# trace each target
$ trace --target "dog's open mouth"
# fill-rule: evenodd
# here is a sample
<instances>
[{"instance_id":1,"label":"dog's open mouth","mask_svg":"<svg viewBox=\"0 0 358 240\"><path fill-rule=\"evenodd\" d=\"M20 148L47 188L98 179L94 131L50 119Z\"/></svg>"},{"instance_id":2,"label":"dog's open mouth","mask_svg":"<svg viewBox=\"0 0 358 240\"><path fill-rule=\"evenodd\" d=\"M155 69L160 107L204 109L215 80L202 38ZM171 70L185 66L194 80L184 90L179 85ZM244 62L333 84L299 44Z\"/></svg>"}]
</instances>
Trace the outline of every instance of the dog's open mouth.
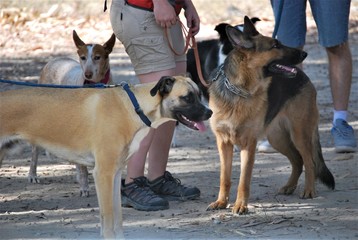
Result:
<instances>
[{"instance_id":1,"label":"dog's open mouth","mask_svg":"<svg viewBox=\"0 0 358 240\"><path fill-rule=\"evenodd\" d=\"M188 118L181 114L177 114L177 116L176 116L178 121L187 127L191 129L200 131L201 132L206 131L206 127L203 121L199 121L197 122L189 120Z\"/></svg>"},{"instance_id":2,"label":"dog's open mouth","mask_svg":"<svg viewBox=\"0 0 358 240\"><path fill-rule=\"evenodd\" d=\"M291 78L296 77L297 73L297 68L295 67L288 66L276 63L274 63L269 65L268 70L272 73L276 74L280 74L284 75L289 78Z\"/></svg>"}]
</instances>

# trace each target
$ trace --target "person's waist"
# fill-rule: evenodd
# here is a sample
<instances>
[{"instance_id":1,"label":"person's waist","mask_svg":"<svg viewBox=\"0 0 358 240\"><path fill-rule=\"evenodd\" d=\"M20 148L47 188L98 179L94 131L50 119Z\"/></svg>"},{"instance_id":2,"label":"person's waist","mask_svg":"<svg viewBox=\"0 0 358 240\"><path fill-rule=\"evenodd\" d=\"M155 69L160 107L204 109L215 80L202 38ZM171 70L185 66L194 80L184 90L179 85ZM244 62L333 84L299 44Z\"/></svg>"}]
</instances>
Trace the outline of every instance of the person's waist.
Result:
<instances>
[{"instance_id":1,"label":"person's waist","mask_svg":"<svg viewBox=\"0 0 358 240\"><path fill-rule=\"evenodd\" d=\"M125 0L125 3L130 6L144 10L149 11L153 11L154 7L153 2L152 0ZM168 0L175 9L177 15L179 15L179 14L181 10L184 6L184 1L182 0L171 0L173 1Z\"/></svg>"}]
</instances>

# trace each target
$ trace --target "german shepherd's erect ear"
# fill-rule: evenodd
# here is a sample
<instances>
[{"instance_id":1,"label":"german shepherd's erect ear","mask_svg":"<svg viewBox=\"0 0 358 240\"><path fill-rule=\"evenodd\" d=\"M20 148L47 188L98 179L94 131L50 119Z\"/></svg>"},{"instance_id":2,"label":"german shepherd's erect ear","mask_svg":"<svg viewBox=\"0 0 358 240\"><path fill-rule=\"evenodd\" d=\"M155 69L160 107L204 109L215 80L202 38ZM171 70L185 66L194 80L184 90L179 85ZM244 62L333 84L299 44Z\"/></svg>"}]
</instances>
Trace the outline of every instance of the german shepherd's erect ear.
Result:
<instances>
[{"instance_id":1,"label":"german shepherd's erect ear","mask_svg":"<svg viewBox=\"0 0 358 240\"><path fill-rule=\"evenodd\" d=\"M226 32L230 41L233 45L233 46L238 47L249 49L253 47L254 47L254 45L251 38L259 34L254 25L251 21L247 16L245 16L244 21L244 27L243 32L236 28L230 25L226 26Z\"/></svg>"},{"instance_id":2,"label":"german shepherd's erect ear","mask_svg":"<svg viewBox=\"0 0 358 240\"><path fill-rule=\"evenodd\" d=\"M150 92L151 96L155 96L158 91L161 97L162 95L162 97L167 94L172 90L175 80L175 78L168 76L163 76L158 82L151 90Z\"/></svg>"}]
</instances>

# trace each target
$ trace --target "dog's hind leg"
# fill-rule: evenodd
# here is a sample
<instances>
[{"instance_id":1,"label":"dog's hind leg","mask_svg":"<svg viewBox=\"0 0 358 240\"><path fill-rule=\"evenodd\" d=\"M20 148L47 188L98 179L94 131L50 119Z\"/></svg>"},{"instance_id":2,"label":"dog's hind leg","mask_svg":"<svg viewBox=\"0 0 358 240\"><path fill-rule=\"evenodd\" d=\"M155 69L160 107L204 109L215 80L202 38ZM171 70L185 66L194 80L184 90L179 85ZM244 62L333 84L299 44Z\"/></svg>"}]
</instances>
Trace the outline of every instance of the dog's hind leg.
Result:
<instances>
[{"instance_id":1,"label":"dog's hind leg","mask_svg":"<svg viewBox=\"0 0 358 240\"><path fill-rule=\"evenodd\" d=\"M314 148L312 143L314 131L314 126L313 122L304 124L301 122L294 122L295 120L291 118L291 122L282 127L276 134L269 134L269 142L271 138L271 142L272 146L289 158L292 165L292 173L290 178L286 186L279 191L283 193L288 194L293 192L289 187L295 187L295 182L297 186L299 176L302 171L302 163L305 169L305 185L303 193L301 195L302 198L312 198L316 196L315 185L316 174L315 173L315 167L313 157L313 150ZM278 140L277 137L280 136L280 143L286 147L281 147L277 145ZM273 138L277 138L274 141Z\"/></svg>"},{"instance_id":2,"label":"dog's hind leg","mask_svg":"<svg viewBox=\"0 0 358 240\"><path fill-rule=\"evenodd\" d=\"M272 131L272 134L268 134L267 138L272 146L274 148L288 158L290 162L292 167L290 176L287 182L284 186L279 189L279 194L283 194L288 195L292 194L295 190L297 188L298 180L303 170L303 163L302 158L298 151L295 147L289 136L288 132L275 129L275 131Z\"/></svg>"},{"instance_id":3,"label":"dog's hind leg","mask_svg":"<svg viewBox=\"0 0 358 240\"><path fill-rule=\"evenodd\" d=\"M32 146L32 157L30 165L29 173L28 174L28 181L31 183L40 183L40 181L37 176L37 165L39 152L39 148L37 146L33 145Z\"/></svg>"},{"instance_id":4,"label":"dog's hind leg","mask_svg":"<svg viewBox=\"0 0 358 240\"><path fill-rule=\"evenodd\" d=\"M87 197L89 196L89 192L88 175L88 170L86 166L80 164L76 164L77 176L77 180L80 185L80 196L83 197Z\"/></svg>"}]
</instances>

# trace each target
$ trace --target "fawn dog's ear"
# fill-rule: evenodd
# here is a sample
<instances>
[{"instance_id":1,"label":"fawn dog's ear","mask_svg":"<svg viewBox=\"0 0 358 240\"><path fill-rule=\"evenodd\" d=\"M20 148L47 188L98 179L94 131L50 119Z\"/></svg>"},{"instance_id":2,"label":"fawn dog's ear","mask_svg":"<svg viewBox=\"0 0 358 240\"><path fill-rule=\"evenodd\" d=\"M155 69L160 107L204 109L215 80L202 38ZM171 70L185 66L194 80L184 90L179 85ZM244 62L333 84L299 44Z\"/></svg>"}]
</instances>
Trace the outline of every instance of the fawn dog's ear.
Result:
<instances>
[{"instance_id":1,"label":"fawn dog's ear","mask_svg":"<svg viewBox=\"0 0 358 240\"><path fill-rule=\"evenodd\" d=\"M170 93L173 87L175 80L175 78L170 76L163 76L158 82L151 90L150 92L151 96L155 96L159 91L159 93L162 97Z\"/></svg>"}]
</instances>

